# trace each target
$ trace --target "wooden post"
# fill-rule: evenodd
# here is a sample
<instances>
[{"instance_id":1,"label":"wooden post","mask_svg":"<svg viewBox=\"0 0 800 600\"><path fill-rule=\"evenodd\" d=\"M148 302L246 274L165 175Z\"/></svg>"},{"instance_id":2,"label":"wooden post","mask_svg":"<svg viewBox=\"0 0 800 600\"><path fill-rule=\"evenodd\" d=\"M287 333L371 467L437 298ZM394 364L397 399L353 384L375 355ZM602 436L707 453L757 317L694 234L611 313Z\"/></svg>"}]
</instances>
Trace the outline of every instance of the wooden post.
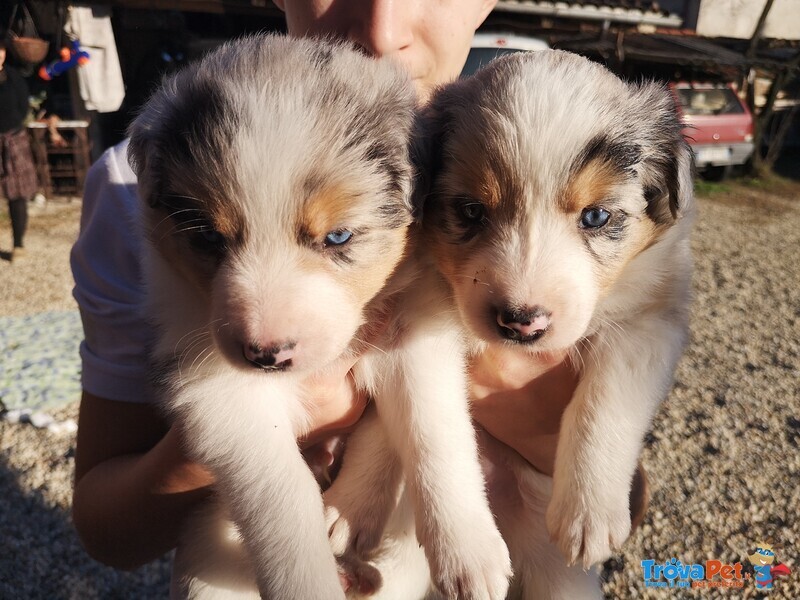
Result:
<instances>
[{"instance_id":1,"label":"wooden post","mask_svg":"<svg viewBox=\"0 0 800 600\"><path fill-rule=\"evenodd\" d=\"M754 118L754 133L753 137L754 147L752 166L752 175L763 175L765 171L769 171L774 163L775 154L774 152L772 164L761 157L760 150L764 132L773 113L774 104L778 94L789 81L794 73L800 66L800 51L794 57L775 74L764 105L757 117L752 106ZM772 143L778 141L773 138Z\"/></svg>"},{"instance_id":2,"label":"wooden post","mask_svg":"<svg viewBox=\"0 0 800 600\"><path fill-rule=\"evenodd\" d=\"M748 49L746 53L746 58L750 59L754 58L757 50L758 44L762 36L768 14L769 13L774 2L774 0L767 0L750 41Z\"/></svg>"}]
</instances>

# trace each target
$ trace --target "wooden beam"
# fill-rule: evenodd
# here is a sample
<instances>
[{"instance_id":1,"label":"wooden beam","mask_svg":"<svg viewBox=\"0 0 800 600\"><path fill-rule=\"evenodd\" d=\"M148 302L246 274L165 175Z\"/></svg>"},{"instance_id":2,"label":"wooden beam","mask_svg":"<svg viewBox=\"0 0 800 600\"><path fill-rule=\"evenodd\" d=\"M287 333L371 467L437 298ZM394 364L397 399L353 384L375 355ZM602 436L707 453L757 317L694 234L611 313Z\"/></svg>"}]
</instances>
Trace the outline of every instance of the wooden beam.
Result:
<instances>
[{"instance_id":1,"label":"wooden beam","mask_svg":"<svg viewBox=\"0 0 800 600\"><path fill-rule=\"evenodd\" d=\"M767 0L763 9L760 17L750 41L748 49L746 53L746 58L751 59L755 56L760 39L761 39L766 22L767 17L775 0Z\"/></svg>"}]
</instances>

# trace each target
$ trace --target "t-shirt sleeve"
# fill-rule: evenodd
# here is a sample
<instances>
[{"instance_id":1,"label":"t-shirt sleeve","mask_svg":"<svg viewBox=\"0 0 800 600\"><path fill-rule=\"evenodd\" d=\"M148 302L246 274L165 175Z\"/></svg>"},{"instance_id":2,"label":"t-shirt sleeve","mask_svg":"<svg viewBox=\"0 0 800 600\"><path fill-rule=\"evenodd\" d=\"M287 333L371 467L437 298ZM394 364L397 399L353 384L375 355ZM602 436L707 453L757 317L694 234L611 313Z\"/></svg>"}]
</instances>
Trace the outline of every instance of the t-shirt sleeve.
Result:
<instances>
[{"instance_id":1,"label":"t-shirt sleeve","mask_svg":"<svg viewBox=\"0 0 800 600\"><path fill-rule=\"evenodd\" d=\"M90 169L86 179L79 237L72 249L71 263L75 284L73 294L79 306L86 339L79 345L82 364L82 384L85 391L110 400L137 402L151 402L152 396L148 385L147 354L151 332L142 314L144 295L141 279L141 243L137 215L139 208L136 190L136 178L127 161L127 140L106 151Z\"/></svg>"}]
</instances>

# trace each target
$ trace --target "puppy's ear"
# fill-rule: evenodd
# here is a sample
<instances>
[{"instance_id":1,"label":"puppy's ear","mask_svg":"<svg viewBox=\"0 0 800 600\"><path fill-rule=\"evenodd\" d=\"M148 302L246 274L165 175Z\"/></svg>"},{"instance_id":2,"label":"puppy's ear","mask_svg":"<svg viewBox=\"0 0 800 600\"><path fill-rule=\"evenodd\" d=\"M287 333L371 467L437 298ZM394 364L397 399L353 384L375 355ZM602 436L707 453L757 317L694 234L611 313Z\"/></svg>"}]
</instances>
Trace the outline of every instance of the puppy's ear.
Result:
<instances>
[{"instance_id":1,"label":"puppy's ear","mask_svg":"<svg viewBox=\"0 0 800 600\"><path fill-rule=\"evenodd\" d=\"M127 129L130 140L128 147L128 161L137 178L140 196L152 207L157 206L157 197L154 192L158 187L152 168L159 161L156 140L156 126L153 120L153 109L148 103Z\"/></svg>"},{"instance_id":2,"label":"puppy's ear","mask_svg":"<svg viewBox=\"0 0 800 600\"><path fill-rule=\"evenodd\" d=\"M676 106L676 101L666 86L652 82L639 85L633 97L639 109L638 117L643 127L644 149L643 158L644 168L641 173L647 205L647 214L656 224L669 225L678 219L681 214L689 209L693 201L693 162L691 150L682 133L682 125Z\"/></svg>"},{"instance_id":3,"label":"puppy's ear","mask_svg":"<svg viewBox=\"0 0 800 600\"><path fill-rule=\"evenodd\" d=\"M433 192L436 179L442 166L442 154L447 135L451 131L453 119L449 106L450 88L441 88L434 95L428 104L417 111L412 138L410 152L414 173L412 195L412 205L413 215L416 221L421 221L424 213L425 204Z\"/></svg>"},{"instance_id":4,"label":"puppy's ear","mask_svg":"<svg viewBox=\"0 0 800 600\"><path fill-rule=\"evenodd\" d=\"M431 107L427 106L419 110L415 118L410 147L410 154L413 170L411 201L412 207L412 215L416 221L421 221L423 215L425 202L432 188L433 181L440 162L439 143L438 120Z\"/></svg>"},{"instance_id":5,"label":"puppy's ear","mask_svg":"<svg viewBox=\"0 0 800 600\"><path fill-rule=\"evenodd\" d=\"M128 135L130 139L127 152L129 164L136 175L140 197L152 207L158 206L158 192L160 185L157 166L161 163L161 154L159 138L165 122L173 112L173 99L175 95L175 77L171 76L163 80L160 88L156 91L142 108L136 117L128 127Z\"/></svg>"}]
</instances>

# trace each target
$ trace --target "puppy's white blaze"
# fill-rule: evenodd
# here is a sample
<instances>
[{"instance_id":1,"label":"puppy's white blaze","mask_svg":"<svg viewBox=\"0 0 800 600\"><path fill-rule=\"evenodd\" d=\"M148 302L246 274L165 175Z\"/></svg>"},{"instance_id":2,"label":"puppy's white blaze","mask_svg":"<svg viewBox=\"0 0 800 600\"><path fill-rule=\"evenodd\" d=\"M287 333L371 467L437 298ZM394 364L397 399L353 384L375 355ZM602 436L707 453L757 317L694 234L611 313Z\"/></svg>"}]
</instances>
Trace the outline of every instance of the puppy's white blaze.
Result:
<instances>
[{"instance_id":1,"label":"puppy's white blaze","mask_svg":"<svg viewBox=\"0 0 800 600\"><path fill-rule=\"evenodd\" d=\"M538 351L547 351L568 348L577 342L585 334L593 314L598 296L596 280L592 270L592 262L582 242L578 239L577 226L568 219L545 206L535 206L520 217L518 226L505 231L486 252L475 253L474 260L467 262L466 273L481 273L481 286L468 276L461 277L456 283L458 290L456 295L462 315L475 331L488 340L498 340L493 314L489 307L500 310L510 307L540 307L552 315L548 333L530 347ZM563 243L571 238L572 243Z\"/></svg>"},{"instance_id":2,"label":"puppy's white blaze","mask_svg":"<svg viewBox=\"0 0 800 600\"><path fill-rule=\"evenodd\" d=\"M584 334L593 314L597 298L596 279L592 271L592 264L585 247L578 237L576 225L562 215L547 215L540 209L535 212L534 223L527 241L527 246L521 249L525 270L513 291L520 306L539 306L552 315L548 333L536 342L537 350L553 350L566 348L576 343ZM564 243L564 239L573 239L572 243Z\"/></svg>"},{"instance_id":3,"label":"puppy's white blaze","mask_svg":"<svg viewBox=\"0 0 800 600\"><path fill-rule=\"evenodd\" d=\"M252 249L246 249L218 274L220 285L215 286L214 317L225 318L232 325L217 331L218 342L228 358L235 363L243 363L242 349L244 345L253 343L266 348L274 345L293 344L292 371L302 372L323 367L332 361L344 351L360 323L360 311L345 287L331 275L321 270L311 270L300 265L300 255L305 249L286 247L276 255L252 258Z\"/></svg>"}]
</instances>

